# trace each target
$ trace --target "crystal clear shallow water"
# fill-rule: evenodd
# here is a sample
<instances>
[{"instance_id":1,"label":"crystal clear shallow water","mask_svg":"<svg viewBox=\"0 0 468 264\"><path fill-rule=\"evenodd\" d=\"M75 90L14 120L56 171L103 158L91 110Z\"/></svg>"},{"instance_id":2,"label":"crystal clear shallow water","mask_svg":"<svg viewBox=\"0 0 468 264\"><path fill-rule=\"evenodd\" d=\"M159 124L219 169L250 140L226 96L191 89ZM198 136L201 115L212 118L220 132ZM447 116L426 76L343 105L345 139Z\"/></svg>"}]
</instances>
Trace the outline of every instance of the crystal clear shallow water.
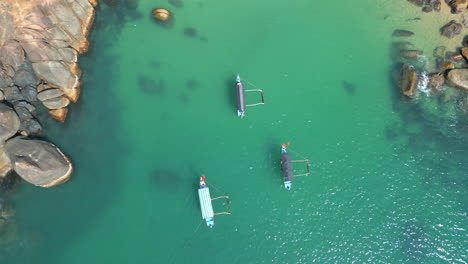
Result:
<instances>
[{"instance_id":1,"label":"crystal clear shallow water","mask_svg":"<svg viewBox=\"0 0 468 264\"><path fill-rule=\"evenodd\" d=\"M329 3L313 4L306 1L282 2L186 2L182 9L171 8L176 15L174 26L168 29L155 24L148 16L153 7L171 7L164 2L140 1L137 10L100 7L92 40L92 49L82 60L84 86L80 103L71 110L68 124L50 127L48 135L75 161L76 173L69 183L45 190L22 184L14 199L17 215L19 247L5 263L297 263L380 263L420 263L461 262L467 258L466 143L466 129L453 112L435 110L433 101L422 96L416 101L402 101L389 79L392 62L389 57L392 30L402 25L390 23L383 17L398 6L387 1L362 1L352 3ZM213 195L230 195L233 215L216 217L216 227L210 230L201 221L196 191L197 177L206 173ZM308 177L297 178L292 191L283 190L279 168L279 144L292 142L291 148L311 159L313 174ZM249 109L245 120L236 119L232 91L236 72L265 92L266 105ZM190 38L183 34L184 27L196 27L199 36ZM215 209L222 210L222 203L215 203Z\"/></svg>"}]
</instances>

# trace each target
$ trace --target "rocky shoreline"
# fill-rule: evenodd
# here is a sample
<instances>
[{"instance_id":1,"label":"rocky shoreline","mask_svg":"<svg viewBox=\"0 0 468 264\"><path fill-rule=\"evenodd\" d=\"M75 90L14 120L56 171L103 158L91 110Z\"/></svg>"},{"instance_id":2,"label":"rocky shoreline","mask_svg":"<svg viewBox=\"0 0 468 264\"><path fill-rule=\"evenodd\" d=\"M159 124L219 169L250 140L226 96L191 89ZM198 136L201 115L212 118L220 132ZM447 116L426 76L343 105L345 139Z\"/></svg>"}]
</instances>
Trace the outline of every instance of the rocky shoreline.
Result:
<instances>
[{"instance_id":1,"label":"rocky shoreline","mask_svg":"<svg viewBox=\"0 0 468 264\"><path fill-rule=\"evenodd\" d=\"M52 0L38 1L16 0L5 0L0 3L0 101L0 160L0 182L12 171L29 183L43 187L50 187L67 181L70 177L73 169L70 161L55 144L33 138L41 135L42 129L41 121L36 117L45 112L58 121L64 122L68 112L68 105L72 102L77 102L80 92L80 77L81 73L78 63L78 55L87 51L89 44L87 38L94 20L96 0Z\"/></svg>"},{"instance_id":2,"label":"rocky shoreline","mask_svg":"<svg viewBox=\"0 0 468 264\"><path fill-rule=\"evenodd\" d=\"M78 100L81 74L78 64L78 55L88 50L88 36L94 19L96 2L91 0L46 0L42 1L14 0L1 0L0 5L0 203L0 245L10 247L17 241L15 211L9 197L20 178L29 183L42 187L50 187L63 183L70 179L73 169L71 161L58 147L49 142L39 139L43 128L38 117L47 117L47 113L56 120L64 122L68 112L67 105Z\"/></svg>"},{"instance_id":3,"label":"rocky shoreline","mask_svg":"<svg viewBox=\"0 0 468 264\"><path fill-rule=\"evenodd\" d=\"M451 39L463 37L455 50L449 50L444 46L439 46L435 47L432 55L433 59L422 62L423 51L418 49L409 41L414 34L427 34L427 32L414 32L404 29L396 29L393 33L393 38L405 39L401 41L394 41L392 47L392 56L395 61L397 66L394 72L394 79L396 83L401 90L402 94L411 98L417 96L421 89L426 89L427 93L433 96L437 96L450 97L443 100L444 102L453 101L461 102L460 106L468 112L468 96L468 37L467 33L468 23L468 0L446 0L441 2L440 0L408 0L408 1L421 8L422 12L440 12L447 9L451 14L453 19L440 27L440 31L432 34L439 34L446 38ZM449 91L455 88L455 91Z\"/></svg>"}]
</instances>

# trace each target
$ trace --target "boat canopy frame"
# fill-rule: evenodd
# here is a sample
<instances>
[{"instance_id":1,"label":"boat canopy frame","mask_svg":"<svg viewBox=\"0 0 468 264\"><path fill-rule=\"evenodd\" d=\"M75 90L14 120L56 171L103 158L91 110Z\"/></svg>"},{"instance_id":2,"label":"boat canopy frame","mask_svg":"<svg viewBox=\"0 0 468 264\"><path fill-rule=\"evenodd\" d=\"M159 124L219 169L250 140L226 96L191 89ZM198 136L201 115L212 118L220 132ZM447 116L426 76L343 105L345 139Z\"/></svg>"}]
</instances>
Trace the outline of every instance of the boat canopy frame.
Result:
<instances>
[{"instance_id":1,"label":"boat canopy frame","mask_svg":"<svg viewBox=\"0 0 468 264\"><path fill-rule=\"evenodd\" d=\"M259 92L261 96L261 102L253 104L249 104L245 106L247 107L255 106L259 105L263 105L265 104L263 90L261 89L253 89L249 90L245 90L245 92Z\"/></svg>"},{"instance_id":2,"label":"boat canopy frame","mask_svg":"<svg viewBox=\"0 0 468 264\"><path fill-rule=\"evenodd\" d=\"M225 214L229 215L231 214L230 201L230 197L228 196L221 196L213 198L210 200L213 201L219 199L226 199L227 203L227 211L223 212L214 213L214 215L220 215Z\"/></svg>"}]
</instances>

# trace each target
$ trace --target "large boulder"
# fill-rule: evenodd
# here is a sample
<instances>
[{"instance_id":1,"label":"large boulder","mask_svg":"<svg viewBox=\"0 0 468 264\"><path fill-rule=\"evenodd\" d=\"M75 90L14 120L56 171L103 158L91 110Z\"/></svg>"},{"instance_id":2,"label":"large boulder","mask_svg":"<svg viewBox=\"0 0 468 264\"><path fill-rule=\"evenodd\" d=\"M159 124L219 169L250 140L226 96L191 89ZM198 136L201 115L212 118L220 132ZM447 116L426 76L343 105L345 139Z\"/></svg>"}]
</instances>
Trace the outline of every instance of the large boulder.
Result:
<instances>
[{"instance_id":1,"label":"large boulder","mask_svg":"<svg viewBox=\"0 0 468 264\"><path fill-rule=\"evenodd\" d=\"M457 23L454 19L447 24L445 25L441 28L441 34L449 38L452 38L461 33L463 26L459 23Z\"/></svg>"},{"instance_id":2,"label":"large boulder","mask_svg":"<svg viewBox=\"0 0 468 264\"><path fill-rule=\"evenodd\" d=\"M468 47L464 47L460 49L460 53L467 61L468 59Z\"/></svg>"},{"instance_id":3,"label":"large boulder","mask_svg":"<svg viewBox=\"0 0 468 264\"><path fill-rule=\"evenodd\" d=\"M448 83L456 87L464 89L466 91L468 91L468 69L454 69L449 71L447 75L447 79Z\"/></svg>"},{"instance_id":4,"label":"large boulder","mask_svg":"<svg viewBox=\"0 0 468 264\"><path fill-rule=\"evenodd\" d=\"M455 64L454 63L450 61L444 60L445 61L441 61L438 66L440 70L444 71L447 70L453 69L455 68Z\"/></svg>"},{"instance_id":5,"label":"large boulder","mask_svg":"<svg viewBox=\"0 0 468 264\"><path fill-rule=\"evenodd\" d=\"M46 141L29 139L25 137L16 137L6 142L5 150L11 161L14 171L22 178L26 181L38 186L45 187L51 187L62 183L68 180L71 176L73 170L69 159L54 145Z\"/></svg>"},{"instance_id":6,"label":"large boulder","mask_svg":"<svg viewBox=\"0 0 468 264\"><path fill-rule=\"evenodd\" d=\"M19 128L20 124L20 120L17 114L13 109L8 106L4 104L0 103L0 142L2 142L6 140L16 134Z\"/></svg>"},{"instance_id":7,"label":"large boulder","mask_svg":"<svg viewBox=\"0 0 468 264\"><path fill-rule=\"evenodd\" d=\"M79 79L77 75L72 72L69 66L62 62L56 61L46 61L44 62L33 63L33 67L36 73L41 79L45 81L50 85L57 88L61 89L66 95L73 93L73 90L79 86Z\"/></svg>"},{"instance_id":8,"label":"large boulder","mask_svg":"<svg viewBox=\"0 0 468 264\"><path fill-rule=\"evenodd\" d=\"M445 78L443 74L438 72L430 75L429 78L428 86L432 91L435 94L440 94L442 91L445 80Z\"/></svg>"},{"instance_id":9,"label":"large boulder","mask_svg":"<svg viewBox=\"0 0 468 264\"><path fill-rule=\"evenodd\" d=\"M418 79L418 75L414 68L406 64L403 64L398 71L396 76L398 84L403 94L410 97L414 95L417 87Z\"/></svg>"},{"instance_id":10,"label":"large boulder","mask_svg":"<svg viewBox=\"0 0 468 264\"><path fill-rule=\"evenodd\" d=\"M48 112L54 119L60 121L60 122L64 122L66 118L68 111L68 109L66 108L59 108L61 109L57 109L49 110Z\"/></svg>"}]
</instances>

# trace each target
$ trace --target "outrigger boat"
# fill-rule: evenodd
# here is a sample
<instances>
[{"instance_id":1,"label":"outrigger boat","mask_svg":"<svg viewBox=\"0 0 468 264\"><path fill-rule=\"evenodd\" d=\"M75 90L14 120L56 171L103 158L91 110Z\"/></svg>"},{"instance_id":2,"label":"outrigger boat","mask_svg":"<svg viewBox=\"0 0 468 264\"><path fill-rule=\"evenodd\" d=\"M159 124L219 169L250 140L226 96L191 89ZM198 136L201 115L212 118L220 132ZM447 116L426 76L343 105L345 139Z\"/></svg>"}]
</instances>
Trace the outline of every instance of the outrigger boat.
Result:
<instances>
[{"instance_id":1,"label":"outrigger boat","mask_svg":"<svg viewBox=\"0 0 468 264\"><path fill-rule=\"evenodd\" d=\"M245 90L245 88L243 82L242 82L239 74L237 74L235 87L236 93L237 111L238 117L244 118L245 114L246 107L260 105L264 104L264 101L263 90L259 89ZM262 101L263 102L254 104L246 105L245 92L250 92L254 91L260 92Z\"/></svg>"},{"instance_id":2,"label":"outrigger boat","mask_svg":"<svg viewBox=\"0 0 468 264\"><path fill-rule=\"evenodd\" d=\"M214 226L214 216L220 214L230 214L230 201L228 196L223 196L217 197L212 199L210 195L209 189L205 181L205 177L203 174L200 178L199 188L198 191L202 216L203 219L205 219L207 226L211 228ZM227 208L228 210L226 212L214 213L212 205L212 201L221 198L225 198L227 201Z\"/></svg>"},{"instance_id":3,"label":"outrigger boat","mask_svg":"<svg viewBox=\"0 0 468 264\"><path fill-rule=\"evenodd\" d=\"M310 174L310 167L309 160L306 159L302 160L291 160L291 156L287 149L287 145L282 143L281 148L281 166L283 175L284 183L285 188L289 190L292 188L292 184L294 177L311 175ZM293 167L292 163L296 163L294 162L301 163L306 163L306 167L307 173L300 174L296 175L294 175Z\"/></svg>"}]
</instances>

